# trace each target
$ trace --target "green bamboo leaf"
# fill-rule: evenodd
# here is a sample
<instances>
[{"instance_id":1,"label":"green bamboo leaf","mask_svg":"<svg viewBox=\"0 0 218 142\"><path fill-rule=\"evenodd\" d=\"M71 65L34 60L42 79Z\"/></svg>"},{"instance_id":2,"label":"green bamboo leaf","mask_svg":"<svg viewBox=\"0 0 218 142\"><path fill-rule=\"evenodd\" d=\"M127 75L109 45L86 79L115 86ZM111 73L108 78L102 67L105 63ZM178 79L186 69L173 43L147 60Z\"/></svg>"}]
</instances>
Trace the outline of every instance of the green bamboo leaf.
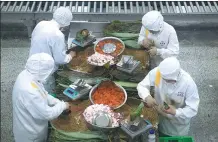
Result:
<instances>
[{"instance_id":1,"label":"green bamboo leaf","mask_svg":"<svg viewBox=\"0 0 218 142\"><path fill-rule=\"evenodd\" d=\"M104 65L105 68L108 69L110 68L110 61L105 64Z\"/></svg>"}]
</instances>

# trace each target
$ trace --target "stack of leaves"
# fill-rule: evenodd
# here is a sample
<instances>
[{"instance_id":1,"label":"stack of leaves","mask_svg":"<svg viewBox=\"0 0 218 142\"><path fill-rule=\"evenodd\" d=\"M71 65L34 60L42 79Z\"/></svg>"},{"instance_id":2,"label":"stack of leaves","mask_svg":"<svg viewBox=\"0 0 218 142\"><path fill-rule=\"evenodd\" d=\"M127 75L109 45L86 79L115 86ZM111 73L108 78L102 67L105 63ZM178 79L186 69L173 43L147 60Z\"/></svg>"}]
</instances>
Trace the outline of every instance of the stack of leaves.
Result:
<instances>
[{"instance_id":1,"label":"stack of leaves","mask_svg":"<svg viewBox=\"0 0 218 142\"><path fill-rule=\"evenodd\" d=\"M106 27L103 32L104 32L104 36L109 36L116 37L122 40L126 46L130 48L139 49L141 48L137 43L138 38L141 27L141 21L129 22L114 21Z\"/></svg>"}]
</instances>

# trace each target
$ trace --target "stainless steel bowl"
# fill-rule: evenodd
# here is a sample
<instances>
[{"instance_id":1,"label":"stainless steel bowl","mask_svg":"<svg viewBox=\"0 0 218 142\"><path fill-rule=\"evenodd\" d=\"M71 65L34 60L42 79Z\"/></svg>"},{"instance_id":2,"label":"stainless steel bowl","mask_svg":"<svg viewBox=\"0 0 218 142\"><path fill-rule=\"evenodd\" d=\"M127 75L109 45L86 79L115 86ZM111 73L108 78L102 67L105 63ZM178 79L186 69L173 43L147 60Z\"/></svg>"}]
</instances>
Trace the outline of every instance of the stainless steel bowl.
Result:
<instances>
[{"instance_id":1,"label":"stainless steel bowl","mask_svg":"<svg viewBox=\"0 0 218 142\"><path fill-rule=\"evenodd\" d=\"M90 130L100 131L105 132L113 131L117 129L118 128L119 128L119 126L117 127L100 127L96 125L92 124L85 120L87 128Z\"/></svg>"},{"instance_id":2,"label":"stainless steel bowl","mask_svg":"<svg viewBox=\"0 0 218 142\"><path fill-rule=\"evenodd\" d=\"M125 45L123 41L118 38L114 37L105 37L101 39L97 42L96 43L94 47L94 51L97 52L96 49L96 47L98 43L107 39L111 39L116 40L122 43L123 47L123 48L119 54L118 55L122 54L123 50L124 52L125 46ZM107 54L106 52L105 54ZM115 51L111 50L114 51L112 53Z\"/></svg>"},{"instance_id":3,"label":"stainless steel bowl","mask_svg":"<svg viewBox=\"0 0 218 142\"><path fill-rule=\"evenodd\" d=\"M120 105L117 107L116 107L112 109L117 109L121 107L126 103L127 99L127 94L125 89L121 86L115 83L116 85L117 86L123 90L125 97L124 102ZM93 100L92 99L93 92L95 91L99 84L96 84L91 90L89 94L89 98L92 104L95 104Z\"/></svg>"}]
</instances>

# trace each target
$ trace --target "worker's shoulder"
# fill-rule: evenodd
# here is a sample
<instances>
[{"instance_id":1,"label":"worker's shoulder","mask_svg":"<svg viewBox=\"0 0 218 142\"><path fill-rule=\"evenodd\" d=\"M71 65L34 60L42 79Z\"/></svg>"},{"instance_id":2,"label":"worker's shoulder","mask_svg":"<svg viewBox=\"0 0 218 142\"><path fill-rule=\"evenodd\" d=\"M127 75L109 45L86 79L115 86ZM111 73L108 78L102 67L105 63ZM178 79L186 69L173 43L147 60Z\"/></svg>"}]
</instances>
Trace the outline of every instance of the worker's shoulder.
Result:
<instances>
[{"instance_id":1,"label":"worker's shoulder","mask_svg":"<svg viewBox=\"0 0 218 142\"><path fill-rule=\"evenodd\" d=\"M150 70L149 75L151 76L155 76L157 71L158 71L158 67L153 68L155 69Z\"/></svg>"},{"instance_id":2,"label":"worker's shoulder","mask_svg":"<svg viewBox=\"0 0 218 142\"><path fill-rule=\"evenodd\" d=\"M64 34L57 28L55 27L56 28L51 29L48 31L49 37L56 38L64 38Z\"/></svg>"},{"instance_id":3,"label":"worker's shoulder","mask_svg":"<svg viewBox=\"0 0 218 142\"><path fill-rule=\"evenodd\" d=\"M36 25L39 26L44 25L48 23L48 21L41 21Z\"/></svg>"},{"instance_id":4,"label":"worker's shoulder","mask_svg":"<svg viewBox=\"0 0 218 142\"><path fill-rule=\"evenodd\" d=\"M19 74L15 84L17 86L15 86L16 88L15 89L20 91L24 93L26 92L27 93L31 93L29 94L35 93L35 92L37 89L36 84L33 80L32 77L28 77L28 75L27 75L25 70L23 71Z\"/></svg>"},{"instance_id":5,"label":"worker's shoulder","mask_svg":"<svg viewBox=\"0 0 218 142\"><path fill-rule=\"evenodd\" d=\"M64 34L59 30L55 30L54 33L55 31L55 36L63 38L61 37L64 37Z\"/></svg>"},{"instance_id":6,"label":"worker's shoulder","mask_svg":"<svg viewBox=\"0 0 218 142\"><path fill-rule=\"evenodd\" d=\"M167 30L168 28L168 32L176 32L174 27L171 25L165 22L164 21L164 25Z\"/></svg>"},{"instance_id":7,"label":"worker's shoulder","mask_svg":"<svg viewBox=\"0 0 218 142\"><path fill-rule=\"evenodd\" d=\"M41 21L41 22L37 24L37 28L39 29L45 34L49 35L49 37L64 37L63 33L60 31L58 27L53 24L49 21Z\"/></svg>"}]
</instances>

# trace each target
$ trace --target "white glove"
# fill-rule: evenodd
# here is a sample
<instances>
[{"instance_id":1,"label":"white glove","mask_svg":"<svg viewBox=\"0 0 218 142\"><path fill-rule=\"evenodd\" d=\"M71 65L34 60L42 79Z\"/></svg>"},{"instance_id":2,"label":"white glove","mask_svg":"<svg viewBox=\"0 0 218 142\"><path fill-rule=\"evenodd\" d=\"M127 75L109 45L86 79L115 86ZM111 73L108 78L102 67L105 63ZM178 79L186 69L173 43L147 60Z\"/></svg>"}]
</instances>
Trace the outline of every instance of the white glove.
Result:
<instances>
[{"instance_id":1,"label":"white glove","mask_svg":"<svg viewBox=\"0 0 218 142\"><path fill-rule=\"evenodd\" d=\"M157 55L157 48L153 46L154 47L150 47L152 48L148 51L150 55L150 56L154 56Z\"/></svg>"},{"instance_id":2,"label":"white glove","mask_svg":"<svg viewBox=\"0 0 218 142\"><path fill-rule=\"evenodd\" d=\"M149 94L149 96L145 98L145 102L148 107L151 108L155 106L157 106L156 100L151 96Z\"/></svg>"},{"instance_id":3,"label":"white glove","mask_svg":"<svg viewBox=\"0 0 218 142\"><path fill-rule=\"evenodd\" d=\"M152 41L148 39L144 39L142 42L142 46L147 49L150 49L151 44L152 46Z\"/></svg>"},{"instance_id":4,"label":"white glove","mask_svg":"<svg viewBox=\"0 0 218 142\"><path fill-rule=\"evenodd\" d=\"M72 51L71 50L69 54L71 55L72 59L73 58L76 56L76 52Z\"/></svg>"},{"instance_id":5,"label":"white glove","mask_svg":"<svg viewBox=\"0 0 218 142\"><path fill-rule=\"evenodd\" d=\"M66 109L69 109L70 107L69 103L67 102L65 102L66 106Z\"/></svg>"}]
</instances>

